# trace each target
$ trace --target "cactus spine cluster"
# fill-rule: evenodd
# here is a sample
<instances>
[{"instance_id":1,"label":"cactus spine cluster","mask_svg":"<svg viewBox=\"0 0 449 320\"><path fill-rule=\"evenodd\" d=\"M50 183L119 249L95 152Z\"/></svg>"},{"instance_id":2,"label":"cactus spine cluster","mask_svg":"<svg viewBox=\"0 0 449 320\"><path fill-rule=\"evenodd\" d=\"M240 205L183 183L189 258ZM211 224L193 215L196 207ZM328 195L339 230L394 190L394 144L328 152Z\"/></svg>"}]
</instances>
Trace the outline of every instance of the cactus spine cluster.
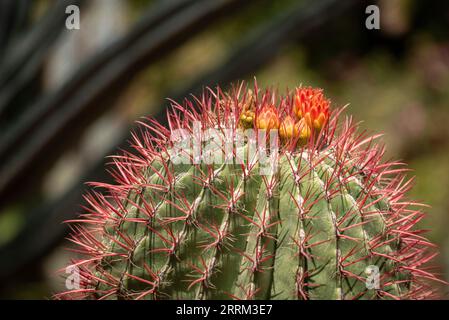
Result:
<instances>
[{"instance_id":1,"label":"cactus spine cluster","mask_svg":"<svg viewBox=\"0 0 449 320\"><path fill-rule=\"evenodd\" d=\"M434 257L433 247L414 226L424 215L420 204L405 199L411 184L404 174L405 169L400 162L383 162L384 148L375 143L377 137L360 133L351 118L342 116L343 109L330 110L330 101L324 97L322 90L300 87L282 96L270 90L262 91L255 85L252 91L242 84L225 93L218 89L205 91L202 96L180 104L173 102L167 128L150 119L142 123L140 134L133 134L134 153L125 153L114 158L114 184L93 183L97 189L86 196L88 206L80 219L71 221L73 230L71 239L81 257L72 261L80 273L80 287L57 294L58 298L117 299L419 299L433 297L434 292L428 281L439 281L426 264Z\"/></svg>"}]
</instances>

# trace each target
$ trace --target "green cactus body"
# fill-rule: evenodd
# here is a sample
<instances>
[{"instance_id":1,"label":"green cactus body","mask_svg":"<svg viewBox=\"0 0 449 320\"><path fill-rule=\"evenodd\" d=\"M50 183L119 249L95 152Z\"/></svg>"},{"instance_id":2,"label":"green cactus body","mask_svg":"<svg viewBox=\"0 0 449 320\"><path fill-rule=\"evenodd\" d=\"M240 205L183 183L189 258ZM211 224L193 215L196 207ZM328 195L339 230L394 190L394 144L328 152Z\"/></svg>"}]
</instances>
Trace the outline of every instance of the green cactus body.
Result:
<instances>
[{"instance_id":1,"label":"green cactus body","mask_svg":"<svg viewBox=\"0 0 449 320\"><path fill-rule=\"evenodd\" d=\"M140 139L135 137L134 145L138 155L126 154L115 159L115 176L117 183L113 185L96 184L108 191L104 194L94 193L87 196L88 212L76 227L72 239L86 257L74 262L81 269L82 289L60 293L56 297L128 299L336 299L428 298L433 293L425 279L439 280L422 267L432 253L428 252L429 243L413 227L424 214L402 198L409 187L397 163L382 163L383 149L374 144L374 138L359 134L350 120L339 123L341 109L328 116L324 108L325 122L313 122L321 113L311 114L311 134L305 143L300 141L300 129L295 139L284 140L275 152L276 168L269 174L261 174L261 162L249 157L253 146L248 138L234 150L232 160L209 164L194 159L191 145L173 160L172 143L169 138L175 129L186 128L188 133L194 132L192 121L198 121L206 128L232 128L227 133L219 131L218 144L209 149L210 155L227 157L223 144L236 141L236 136L243 128L236 123L250 101L257 118L263 108L275 101L272 92L260 94L256 85L254 97L250 90L244 95L242 87L228 95L207 92L198 101L197 112L192 104L175 105L168 130L154 123L143 125L148 129ZM276 112L279 117L293 109L290 93L279 101ZM370 288L367 284L369 269L374 266L379 272L379 288ZM255 125L256 131L266 129L275 131L278 127L262 127ZM308 118L304 109L299 120Z\"/></svg>"}]
</instances>

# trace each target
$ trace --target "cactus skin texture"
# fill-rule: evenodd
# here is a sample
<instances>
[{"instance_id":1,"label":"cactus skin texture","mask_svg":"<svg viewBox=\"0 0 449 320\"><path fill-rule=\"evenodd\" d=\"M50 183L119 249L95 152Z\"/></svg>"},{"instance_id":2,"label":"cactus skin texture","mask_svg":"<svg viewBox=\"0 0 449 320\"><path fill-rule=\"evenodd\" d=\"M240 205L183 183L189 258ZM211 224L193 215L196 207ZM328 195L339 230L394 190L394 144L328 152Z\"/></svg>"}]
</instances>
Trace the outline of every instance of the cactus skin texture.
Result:
<instances>
[{"instance_id":1,"label":"cactus skin texture","mask_svg":"<svg viewBox=\"0 0 449 320\"><path fill-rule=\"evenodd\" d=\"M351 118L342 115L344 107L329 112L330 103L319 89L299 88L283 96L268 89L262 92L255 83L252 91L243 83L224 93L219 89L205 91L202 96L180 104L172 102L168 129L151 119L141 123L140 134L134 133L132 145L136 152L113 157L114 184L92 183L96 189L85 197L89 205L80 219L70 221L73 231L70 239L82 257L72 262L80 271L80 288L56 294L56 298L95 299L422 299L435 297L432 282L442 282L431 270L427 263L435 256L434 248L414 225L423 218L422 205L404 198L412 183L404 177L406 169L401 162L383 162L384 148L376 143L378 137L360 133ZM199 121L202 133L208 128L231 129L226 132L219 130L219 143L234 142L237 131L247 128L274 130L280 128L280 139L276 170L266 175L260 175L260 161L247 159L240 163L237 156L229 163L207 163L193 159L190 145L180 158L194 163L175 163L170 148L174 145L171 136L180 127L195 135L194 121ZM371 265L379 269L379 287L368 289L366 283ZM248 154L249 143L247 138L238 150ZM215 155L224 153L223 146L213 149Z\"/></svg>"}]
</instances>

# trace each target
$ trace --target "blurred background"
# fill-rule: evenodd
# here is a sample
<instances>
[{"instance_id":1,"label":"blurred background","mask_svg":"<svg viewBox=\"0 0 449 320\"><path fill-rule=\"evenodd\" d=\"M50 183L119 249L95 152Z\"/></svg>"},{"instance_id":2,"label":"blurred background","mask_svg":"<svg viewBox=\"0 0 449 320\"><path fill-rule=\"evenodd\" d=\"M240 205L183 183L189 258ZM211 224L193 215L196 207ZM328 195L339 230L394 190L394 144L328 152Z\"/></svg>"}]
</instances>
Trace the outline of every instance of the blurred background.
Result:
<instances>
[{"instance_id":1,"label":"blurred background","mask_svg":"<svg viewBox=\"0 0 449 320\"><path fill-rule=\"evenodd\" d=\"M411 197L431 205L427 218L420 226L429 230L428 237L440 245L442 253L436 260L442 273L449 274L449 1L387 0L371 1L355 0L100 0L0 0L0 298L17 299L48 299L65 284L57 272L68 260L67 226L61 223L80 214L87 180L109 181L105 168L106 156L126 148L130 130L140 117L150 115L165 123L166 96L180 101L191 93L199 93L204 86L220 84L226 87L231 81L257 79L260 86L294 87L300 84L322 87L337 107L350 103L347 112L362 122L361 127L372 132L384 132L389 158L407 161L417 178ZM368 30L365 25L367 5L376 4L380 10L380 29ZM75 4L80 8L80 29L68 30L66 7Z\"/></svg>"}]
</instances>

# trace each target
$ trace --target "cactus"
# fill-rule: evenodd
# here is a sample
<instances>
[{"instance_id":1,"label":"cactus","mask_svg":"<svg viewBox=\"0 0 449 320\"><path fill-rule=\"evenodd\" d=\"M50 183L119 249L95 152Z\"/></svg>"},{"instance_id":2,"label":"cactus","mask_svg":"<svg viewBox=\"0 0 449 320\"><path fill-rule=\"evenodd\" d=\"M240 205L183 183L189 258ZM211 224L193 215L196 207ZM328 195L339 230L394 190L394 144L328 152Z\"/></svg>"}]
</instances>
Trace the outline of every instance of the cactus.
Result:
<instances>
[{"instance_id":1,"label":"cactus","mask_svg":"<svg viewBox=\"0 0 449 320\"><path fill-rule=\"evenodd\" d=\"M56 298L124 299L418 299L435 297L432 281L442 282L429 268L428 263L435 255L434 247L415 226L424 216L423 205L404 198L412 183L405 176L406 169L401 162L383 162L384 148L376 143L378 138L359 131L352 118L343 116L344 107L330 110L330 102L320 89L301 87L282 96L268 89L262 92L255 83L252 91L243 83L226 92L210 89L182 105L174 102L168 116L169 129L151 119L140 123L140 134L133 133L132 145L135 151L113 157L115 184L92 183L97 189L86 195L87 210L80 218L69 222L73 231L70 239L81 257L72 261L71 267L79 271L80 287L57 294Z\"/></svg>"}]
</instances>

